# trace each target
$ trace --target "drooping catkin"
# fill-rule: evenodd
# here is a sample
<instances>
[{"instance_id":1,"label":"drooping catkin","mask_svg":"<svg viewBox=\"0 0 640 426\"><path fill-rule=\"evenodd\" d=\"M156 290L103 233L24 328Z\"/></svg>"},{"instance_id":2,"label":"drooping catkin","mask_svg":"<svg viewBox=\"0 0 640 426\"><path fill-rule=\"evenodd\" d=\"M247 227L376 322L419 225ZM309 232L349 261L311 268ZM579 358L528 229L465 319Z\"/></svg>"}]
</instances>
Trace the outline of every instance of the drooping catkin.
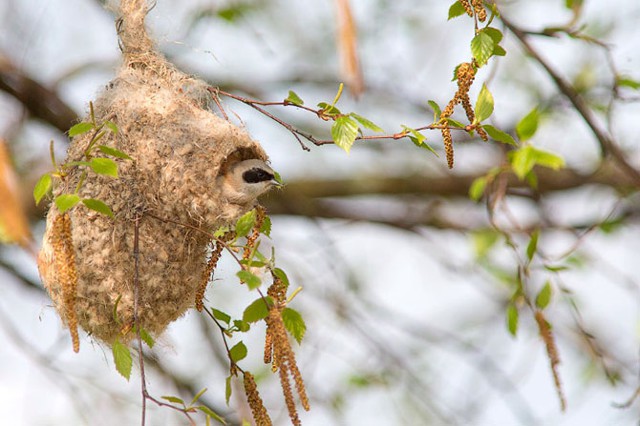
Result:
<instances>
[{"instance_id":1,"label":"drooping catkin","mask_svg":"<svg viewBox=\"0 0 640 426\"><path fill-rule=\"evenodd\" d=\"M233 238L234 233L231 231L226 233L220 238L216 242L202 275L201 281L196 291L195 298L195 306L198 311L202 311L204 307L203 302L205 292L208 284L220 258L222 251L225 247L225 243Z\"/></svg>"},{"instance_id":2,"label":"drooping catkin","mask_svg":"<svg viewBox=\"0 0 640 426\"><path fill-rule=\"evenodd\" d=\"M483 0L470 0L473 4L473 8L477 17L480 22L484 22L487 18L486 11L483 5ZM465 9L466 11L466 6Z\"/></svg>"},{"instance_id":3,"label":"drooping catkin","mask_svg":"<svg viewBox=\"0 0 640 426\"><path fill-rule=\"evenodd\" d=\"M281 310L278 306L272 306L266 319L268 332L271 333L273 342L273 362L272 367L276 365L279 372L280 380L290 418L293 424L297 426L301 424L298 415L289 379L293 379L301 404L307 412L310 408L309 401L306 393L306 389L295 359L295 355L290 345L282 317Z\"/></svg>"},{"instance_id":4,"label":"drooping catkin","mask_svg":"<svg viewBox=\"0 0 640 426\"><path fill-rule=\"evenodd\" d=\"M473 9L471 5L469 0L459 0L459 2L464 8L468 16L472 17L473 15Z\"/></svg>"},{"instance_id":5,"label":"drooping catkin","mask_svg":"<svg viewBox=\"0 0 640 426\"><path fill-rule=\"evenodd\" d=\"M262 399L259 394L255 380L252 374L247 371L243 371L243 380L245 392L249 406L252 412L255 424L259 426L271 426L272 422L265 407Z\"/></svg>"},{"instance_id":6,"label":"drooping catkin","mask_svg":"<svg viewBox=\"0 0 640 426\"><path fill-rule=\"evenodd\" d=\"M254 226L251 235L248 236L243 253L243 259L247 260L251 254L259 237L261 228L265 218L266 212L265 208L259 205L255 207L256 214L256 218Z\"/></svg>"},{"instance_id":7,"label":"drooping catkin","mask_svg":"<svg viewBox=\"0 0 640 426\"><path fill-rule=\"evenodd\" d=\"M566 399L563 390L559 374L558 367L560 360L554 337L549 325L546 320L542 311L536 310L534 316L539 329L540 335L545 344L557 393L559 398L562 411L566 411Z\"/></svg>"},{"instance_id":8,"label":"drooping catkin","mask_svg":"<svg viewBox=\"0 0 640 426\"><path fill-rule=\"evenodd\" d=\"M68 212L57 216L54 221L51 237L54 252L55 266L59 272L59 278L62 295L63 315L66 321L70 331L74 352L79 352L79 337L77 328L78 324L76 309L77 275L75 253L72 237L71 228L71 222Z\"/></svg>"}]
</instances>

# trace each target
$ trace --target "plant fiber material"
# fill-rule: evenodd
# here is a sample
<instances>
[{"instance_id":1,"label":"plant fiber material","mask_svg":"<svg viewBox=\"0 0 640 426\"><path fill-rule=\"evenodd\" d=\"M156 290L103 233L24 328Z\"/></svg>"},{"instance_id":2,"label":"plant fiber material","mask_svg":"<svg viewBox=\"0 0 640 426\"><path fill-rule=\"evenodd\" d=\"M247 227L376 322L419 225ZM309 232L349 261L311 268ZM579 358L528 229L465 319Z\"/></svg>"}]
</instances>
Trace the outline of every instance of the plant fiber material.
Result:
<instances>
[{"instance_id":1,"label":"plant fiber material","mask_svg":"<svg viewBox=\"0 0 640 426\"><path fill-rule=\"evenodd\" d=\"M98 199L110 206L116 217L111 218L78 205L68 212L75 255L75 267L77 274L75 311L79 325L92 336L108 343L117 339L126 342L136 334L127 332L134 326L134 222L139 217L139 289L138 322L141 328L156 336L194 304L197 288L206 266L205 257L210 237L196 229L211 232L221 225L231 223L254 206L233 204L222 197L215 180L231 163L252 158L267 160L265 152L245 131L212 113L209 109L211 99L207 83L179 71L157 52L144 24L148 6L146 0L121 0L117 25L124 61L117 74L93 103L97 123L110 120L118 126L117 134L109 132L98 142L127 153L134 161L118 160L119 178L89 173L79 192L80 197ZM56 258L60 256L52 242L56 240L53 224L60 213L53 203L47 217L47 227L38 263L42 280L64 322L69 323ZM90 132L73 138L68 151L68 161L81 161L92 136ZM73 193L82 173L74 167L53 194Z\"/></svg>"}]
</instances>

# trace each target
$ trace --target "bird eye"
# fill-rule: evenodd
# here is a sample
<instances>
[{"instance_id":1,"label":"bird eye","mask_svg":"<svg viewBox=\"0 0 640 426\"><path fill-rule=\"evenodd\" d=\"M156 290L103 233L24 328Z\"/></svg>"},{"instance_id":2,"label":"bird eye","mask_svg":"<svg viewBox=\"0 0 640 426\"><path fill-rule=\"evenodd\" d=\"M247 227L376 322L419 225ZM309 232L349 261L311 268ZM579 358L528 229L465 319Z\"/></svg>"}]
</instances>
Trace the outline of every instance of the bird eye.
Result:
<instances>
[{"instance_id":1,"label":"bird eye","mask_svg":"<svg viewBox=\"0 0 640 426\"><path fill-rule=\"evenodd\" d=\"M274 175L261 168L252 168L252 169L245 171L242 176L244 181L248 183L256 183L273 180Z\"/></svg>"}]
</instances>

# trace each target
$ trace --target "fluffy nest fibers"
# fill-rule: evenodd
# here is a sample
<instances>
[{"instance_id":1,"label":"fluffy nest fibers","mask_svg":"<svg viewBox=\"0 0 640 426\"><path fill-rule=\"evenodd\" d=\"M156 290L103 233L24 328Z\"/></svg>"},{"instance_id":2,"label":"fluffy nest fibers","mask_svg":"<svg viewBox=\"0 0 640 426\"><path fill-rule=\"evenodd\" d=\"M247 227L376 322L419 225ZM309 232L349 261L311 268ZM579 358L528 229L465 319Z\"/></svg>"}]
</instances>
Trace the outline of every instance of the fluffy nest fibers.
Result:
<instances>
[{"instance_id":1,"label":"fluffy nest fibers","mask_svg":"<svg viewBox=\"0 0 640 426\"><path fill-rule=\"evenodd\" d=\"M157 335L194 304L197 289L205 269L206 251L211 238L199 230L213 231L220 226L234 221L254 205L238 206L223 198L215 180L231 163L253 158L267 161L267 156L259 145L244 131L207 110L211 96L205 82L182 73L157 52L143 24L148 6L145 0L121 0L117 24L123 56L123 63L117 75L93 103L96 122L111 121L117 125L117 133L107 132L99 143L128 154L133 160L117 159L119 177L115 178L90 172L84 177L81 166L72 168L53 194L73 193L81 180L79 197L102 200L112 209L114 217L98 213L79 203L63 215L53 203L49 210L43 244L38 261L41 277L63 321L70 328L76 351L79 346L76 328L78 324L92 336L105 342L128 341L134 336L134 283L138 282L138 325L152 335ZM87 161L84 152L93 135L90 131L72 139L68 152L68 162ZM96 150L94 156L109 156Z\"/></svg>"}]
</instances>

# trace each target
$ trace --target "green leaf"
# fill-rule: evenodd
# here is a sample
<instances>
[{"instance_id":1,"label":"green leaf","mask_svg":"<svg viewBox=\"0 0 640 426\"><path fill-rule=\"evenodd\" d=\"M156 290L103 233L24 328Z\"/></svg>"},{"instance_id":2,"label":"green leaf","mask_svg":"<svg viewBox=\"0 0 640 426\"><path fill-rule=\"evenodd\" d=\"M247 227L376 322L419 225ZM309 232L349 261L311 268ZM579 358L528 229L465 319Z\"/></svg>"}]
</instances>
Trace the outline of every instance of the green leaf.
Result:
<instances>
[{"instance_id":1,"label":"green leaf","mask_svg":"<svg viewBox=\"0 0 640 426\"><path fill-rule=\"evenodd\" d=\"M493 56L506 56L507 52L506 51L502 46L498 45L497 45L494 47Z\"/></svg>"},{"instance_id":2,"label":"green leaf","mask_svg":"<svg viewBox=\"0 0 640 426\"><path fill-rule=\"evenodd\" d=\"M246 332L250 330L250 325L248 322L241 320L234 320L233 323L236 328L241 332Z\"/></svg>"},{"instance_id":3,"label":"green leaf","mask_svg":"<svg viewBox=\"0 0 640 426\"><path fill-rule=\"evenodd\" d=\"M490 36L495 46L496 46L502 41L503 37L503 33L499 30L495 28L491 27L487 27L480 30L480 32L482 32Z\"/></svg>"},{"instance_id":4,"label":"green leaf","mask_svg":"<svg viewBox=\"0 0 640 426\"><path fill-rule=\"evenodd\" d=\"M296 341L300 344L305 334L306 330L306 325L300 313L293 309L286 307L282 312L282 317L285 327L289 333L293 336Z\"/></svg>"},{"instance_id":5,"label":"green leaf","mask_svg":"<svg viewBox=\"0 0 640 426\"><path fill-rule=\"evenodd\" d=\"M69 129L68 133L69 137L72 137L83 134L93 129L94 129L94 125L92 123L88 122L82 122L76 124Z\"/></svg>"},{"instance_id":6,"label":"green leaf","mask_svg":"<svg viewBox=\"0 0 640 426\"><path fill-rule=\"evenodd\" d=\"M226 378L225 383L225 400L228 407L229 405L230 398L232 394L232 388L231 383L232 377L231 375Z\"/></svg>"},{"instance_id":7,"label":"green leaf","mask_svg":"<svg viewBox=\"0 0 640 426\"><path fill-rule=\"evenodd\" d=\"M530 263L537 250L538 241L539 237L539 231L537 228L532 234L526 250L528 260Z\"/></svg>"},{"instance_id":8,"label":"green leaf","mask_svg":"<svg viewBox=\"0 0 640 426\"><path fill-rule=\"evenodd\" d=\"M446 121L448 125L458 128L463 128L467 127L462 123L456 120L449 118L447 118Z\"/></svg>"},{"instance_id":9,"label":"green leaf","mask_svg":"<svg viewBox=\"0 0 640 426\"><path fill-rule=\"evenodd\" d=\"M413 142L417 145L421 144L426 140L426 136L419 131L410 127L403 125L402 124L402 129L403 127L404 131L410 133L416 140Z\"/></svg>"},{"instance_id":10,"label":"green leaf","mask_svg":"<svg viewBox=\"0 0 640 426\"><path fill-rule=\"evenodd\" d=\"M199 399L207 390L207 388L205 387L196 394L193 398L190 404L190 406L193 406Z\"/></svg>"},{"instance_id":11,"label":"green leaf","mask_svg":"<svg viewBox=\"0 0 640 426\"><path fill-rule=\"evenodd\" d=\"M34 200L36 205L38 205L44 196L48 194L52 187L52 179L50 173L45 173L47 174L42 175L36 184L33 191Z\"/></svg>"},{"instance_id":12,"label":"green leaf","mask_svg":"<svg viewBox=\"0 0 640 426\"><path fill-rule=\"evenodd\" d=\"M322 111L325 115L334 116L341 114L340 110L336 107L333 105L329 104L325 102L322 102L317 104L318 107L322 109Z\"/></svg>"},{"instance_id":13,"label":"green leaf","mask_svg":"<svg viewBox=\"0 0 640 426\"><path fill-rule=\"evenodd\" d=\"M289 288L290 282L286 273L280 268L273 268L273 273L276 277L280 279L285 286L285 288Z\"/></svg>"},{"instance_id":14,"label":"green leaf","mask_svg":"<svg viewBox=\"0 0 640 426\"><path fill-rule=\"evenodd\" d=\"M285 103L288 103L301 106L302 105L304 105L304 101L293 91L289 89L288 96L285 100Z\"/></svg>"},{"instance_id":15,"label":"green leaf","mask_svg":"<svg viewBox=\"0 0 640 426\"><path fill-rule=\"evenodd\" d=\"M553 153L535 148L529 145L525 145L519 149L509 153L513 171L521 180L525 178L530 171L537 165L557 170L565 166L564 160L559 156Z\"/></svg>"},{"instance_id":16,"label":"green leaf","mask_svg":"<svg viewBox=\"0 0 640 426\"><path fill-rule=\"evenodd\" d=\"M116 339L112 346L112 350L114 362L117 370L123 377L129 380L131 374L132 366L132 357L129 348L118 340Z\"/></svg>"},{"instance_id":17,"label":"green leaf","mask_svg":"<svg viewBox=\"0 0 640 426\"><path fill-rule=\"evenodd\" d=\"M536 133L539 123L539 113L536 107L524 117L517 123L516 128L516 133L520 141L525 141L529 139Z\"/></svg>"},{"instance_id":18,"label":"green leaf","mask_svg":"<svg viewBox=\"0 0 640 426\"><path fill-rule=\"evenodd\" d=\"M484 32L480 32L471 40L471 51L476 61L480 67L486 64L486 63L493 53L494 49L494 42L490 35Z\"/></svg>"},{"instance_id":19,"label":"green leaf","mask_svg":"<svg viewBox=\"0 0 640 426\"><path fill-rule=\"evenodd\" d=\"M231 360L235 363L236 363L243 359L247 356L247 349L245 345L241 340L240 342L235 345L230 349L229 353Z\"/></svg>"},{"instance_id":20,"label":"green leaf","mask_svg":"<svg viewBox=\"0 0 640 426\"><path fill-rule=\"evenodd\" d=\"M556 170L562 169L565 165L564 159L556 154L546 151L534 148L534 152L536 164L542 166Z\"/></svg>"},{"instance_id":21,"label":"green leaf","mask_svg":"<svg viewBox=\"0 0 640 426\"><path fill-rule=\"evenodd\" d=\"M639 90L640 88L640 81L635 80L629 77L621 76L619 76L616 81L618 86L623 87L629 88L635 90Z\"/></svg>"},{"instance_id":22,"label":"green leaf","mask_svg":"<svg viewBox=\"0 0 640 426\"><path fill-rule=\"evenodd\" d=\"M491 125L485 123L482 127L492 139L496 141L514 146L517 146L517 144L513 137L507 133L502 131Z\"/></svg>"},{"instance_id":23,"label":"green leaf","mask_svg":"<svg viewBox=\"0 0 640 426\"><path fill-rule=\"evenodd\" d=\"M230 228L227 226L222 226L216 230L213 235L215 238L219 238L226 234L226 233L230 231Z\"/></svg>"},{"instance_id":24,"label":"green leaf","mask_svg":"<svg viewBox=\"0 0 640 426\"><path fill-rule=\"evenodd\" d=\"M448 20L450 20L466 13L466 12L463 6L460 2L456 0L450 7L448 13Z\"/></svg>"},{"instance_id":25,"label":"green leaf","mask_svg":"<svg viewBox=\"0 0 640 426\"><path fill-rule=\"evenodd\" d=\"M256 218L256 211L257 210L253 209L241 216L236 223L235 232L238 237L246 237L253 228L255 224Z\"/></svg>"},{"instance_id":26,"label":"green leaf","mask_svg":"<svg viewBox=\"0 0 640 426\"><path fill-rule=\"evenodd\" d=\"M141 328L140 331L140 337L143 342L150 348L153 348L155 342L152 336L143 328Z\"/></svg>"},{"instance_id":27,"label":"green leaf","mask_svg":"<svg viewBox=\"0 0 640 426\"><path fill-rule=\"evenodd\" d=\"M185 404L183 400L181 398L173 396L161 396L161 398L165 400L174 404L180 404L184 406Z\"/></svg>"},{"instance_id":28,"label":"green leaf","mask_svg":"<svg viewBox=\"0 0 640 426\"><path fill-rule=\"evenodd\" d=\"M104 122L104 125L109 129L110 129L113 134L117 134L118 133L118 129L117 125L113 122L109 120L108 120Z\"/></svg>"},{"instance_id":29,"label":"green leaf","mask_svg":"<svg viewBox=\"0 0 640 426\"><path fill-rule=\"evenodd\" d=\"M519 318L519 312L514 304L509 304L507 308L507 327L509 332L515 337L517 333Z\"/></svg>"},{"instance_id":30,"label":"green leaf","mask_svg":"<svg viewBox=\"0 0 640 426\"><path fill-rule=\"evenodd\" d=\"M339 116L336 120L331 129L332 138L337 146L349 153L352 146L358 134L359 126L353 119L345 116Z\"/></svg>"},{"instance_id":31,"label":"green leaf","mask_svg":"<svg viewBox=\"0 0 640 426\"><path fill-rule=\"evenodd\" d=\"M97 212L105 215L112 218L115 217L110 207L103 202L97 199L82 199L82 203L88 208Z\"/></svg>"},{"instance_id":32,"label":"green leaf","mask_svg":"<svg viewBox=\"0 0 640 426\"><path fill-rule=\"evenodd\" d=\"M472 239L473 247L475 255L478 259L483 259L487 257L491 250L496 244L500 237L499 233L492 229L482 229L472 233Z\"/></svg>"},{"instance_id":33,"label":"green leaf","mask_svg":"<svg viewBox=\"0 0 640 426\"><path fill-rule=\"evenodd\" d=\"M54 202L61 214L72 208L80 202L80 197L76 194L62 194L55 197Z\"/></svg>"},{"instance_id":34,"label":"green leaf","mask_svg":"<svg viewBox=\"0 0 640 426\"><path fill-rule=\"evenodd\" d=\"M244 310L242 320L249 323L254 323L259 321L267 317L269 313L269 306L273 306L273 302L270 297L266 297L266 302L264 298L259 298L254 301Z\"/></svg>"},{"instance_id":35,"label":"green leaf","mask_svg":"<svg viewBox=\"0 0 640 426\"><path fill-rule=\"evenodd\" d=\"M358 121L363 127L378 133L384 133L384 130L371 121L366 118L359 115L353 112L348 115Z\"/></svg>"},{"instance_id":36,"label":"green leaf","mask_svg":"<svg viewBox=\"0 0 640 426\"><path fill-rule=\"evenodd\" d=\"M551 286L550 281L547 281L540 291L538 293L536 297L535 302L536 306L540 309L545 309L550 302L552 294L552 290Z\"/></svg>"},{"instance_id":37,"label":"green leaf","mask_svg":"<svg viewBox=\"0 0 640 426\"><path fill-rule=\"evenodd\" d=\"M483 176L475 179L472 183L469 189L469 197L474 201L480 200L484 193L488 181L487 177Z\"/></svg>"},{"instance_id":38,"label":"green leaf","mask_svg":"<svg viewBox=\"0 0 640 426\"><path fill-rule=\"evenodd\" d=\"M237 277L239 278L241 282L246 283L250 290L257 288L261 285L261 279L254 274L246 270L242 270L236 273Z\"/></svg>"},{"instance_id":39,"label":"green leaf","mask_svg":"<svg viewBox=\"0 0 640 426\"><path fill-rule=\"evenodd\" d=\"M231 316L222 311L212 308L212 315L218 320L223 322L227 324L229 324L231 320Z\"/></svg>"},{"instance_id":40,"label":"green leaf","mask_svg":"<svg viewBox=\"0 0 640 426\"><path fill-rule=\"evenodd\" d=\"M215 420L224 425L228 425L225 419L220 415L216 413L208 407L206 406L200 405L202 406L197 406L196 408L204 413L208 416Z\"/></svg>"},{"instance_id":41,"label":"green leaf","mask_svg":"<svg viewBox=\"0 0 640 426\"><path fill-rule=\"evenodd\" d=\"M118 169L117 165L114 160L107 158L92 158L89 165L94 172L98 174L110 176L116 178L118 177Z\"/></svg>"},{"instance_id":42,"label":"green leaf","mask_svg":"<svg viewBox=\"0 0 640 426\"><path fill-rule=\"evenodd\" d=\"M479 123L485 120L490 117L493 112L494 108L494 100L492 95L484 83L478 96L475 107L475 122Z\"/></svg>"},{"instance_id":43,"label":"green leaf","mask_svg":"<svg viewBox=\"0 0 640 426\"><path fill-rule=\"evenodd\" d=\"M100 151L108 155L110 155L114 157L129 160L133 160L130 156L123 152L114 148L104 145L99 145L98 148Z\"/></svg>"},{"instance_id":44,"label":"green leaf","mask_svg":"<svg viewBox=\"0 0 640 426\"><path fill-rule=\"evenodd\" d=\"M265 216L262 223L260 228L260 232L268 237L270 237L271 230L272 228L272 224L271 220L269 216Z\"/></svg>"},{"instance_id":45,"label":"green leaf","mask_svg":"<svg viewBox=\"0 0 640 426\"><path fill-rule=\"evenodd\" d=\"M434 113L434 123L439 121L440 119L441 113L441 109L438 104L434 101L432 100L428 100L428 104L432 109Z\"/></svg>"}]
</instances>

